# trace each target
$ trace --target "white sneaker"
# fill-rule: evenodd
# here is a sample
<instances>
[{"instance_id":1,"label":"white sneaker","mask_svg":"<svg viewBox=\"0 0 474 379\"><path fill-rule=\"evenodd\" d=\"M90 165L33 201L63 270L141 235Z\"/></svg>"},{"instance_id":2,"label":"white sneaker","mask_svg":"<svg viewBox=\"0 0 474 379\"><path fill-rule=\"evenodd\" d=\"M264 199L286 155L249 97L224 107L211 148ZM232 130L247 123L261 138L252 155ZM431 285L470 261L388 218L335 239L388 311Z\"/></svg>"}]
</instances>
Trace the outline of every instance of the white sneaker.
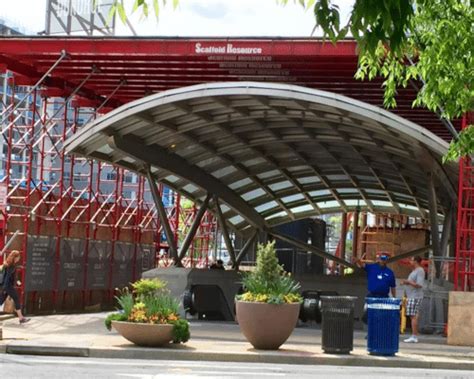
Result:
<instances>
[{"instance_id":1,"label":"white sneaker","mask_svg":"<svg viewBox=\"0 0 474 379\"><path fill-rule=\"evenodd\" d=\"M403 341L403 342L408 343L418 343L418 338L416 336L412 336L408 338Z\"/></svg>"}]
</instances>

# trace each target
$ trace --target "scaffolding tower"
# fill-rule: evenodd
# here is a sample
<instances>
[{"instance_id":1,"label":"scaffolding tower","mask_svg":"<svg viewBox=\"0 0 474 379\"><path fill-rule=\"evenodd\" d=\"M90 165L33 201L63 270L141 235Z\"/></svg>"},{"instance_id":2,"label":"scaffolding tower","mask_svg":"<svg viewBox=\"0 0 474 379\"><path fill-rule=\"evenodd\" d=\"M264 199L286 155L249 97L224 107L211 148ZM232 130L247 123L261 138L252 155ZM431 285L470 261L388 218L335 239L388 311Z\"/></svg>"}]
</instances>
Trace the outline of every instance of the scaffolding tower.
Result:
<instances>
[{"instance_id":1,"label":"scaffolding tower","mask_svg":"<svg viewBox=\"0 0 474 379\"><path fill-rule=\"evenodd\" d=\"M114 265L118 265L117 256L123 253L124 246L130 253L129 278L132 282L140 276L143 248L152 251L152 264L148 268L166 265L169 260L168 243L163 237L163 228L154 204L146 178L123 168L96 161L65 154L63 147L66 140L99 115L108 111L105 102L98 105L75 95L85 80L69 95L42 86L41 80L35 83L29 79L6 70L1 77L1 94L0 123L1 127L0 192L0 242L3 253L13 249L21 250L23 264L18 273L21 284L18 289L23 304L28 303L34 308L39 294L24 287L29 257L29 241L40 236L51 236L53 255L52 308L60 308L68 292L60 282L61 255L70 240L83 240L83 276L81 294L82 307L91 304L93 295L88 285L88 257L93 249L92 241L105 241L110 250L106 294L100 301L113 299L114 293ZM196 207L182 207L180 195L159 184L159 190L162 196L175 241L177 245L196 215ZM216 223L214 217L208 212L201 224L188 256L182 263L188 267L205 267L208 263L209 250L215 233Z\"/></svg>"},{"instance_id":2,"label":"scaffolding tower","mask_svg":"<svg viewBox=\"0 0 474 379\"><path fill-rule=\"evenodd\" d=\"M460 159L459 166L458 210L457 219L456 254L454 281L455 290L468 291L474 290L474 194L474 165L472 157L464 157ZM464 116L462 120L462 128L464 129L474 122L474 118L472 113Z\"/></svg>"}]
</instances>

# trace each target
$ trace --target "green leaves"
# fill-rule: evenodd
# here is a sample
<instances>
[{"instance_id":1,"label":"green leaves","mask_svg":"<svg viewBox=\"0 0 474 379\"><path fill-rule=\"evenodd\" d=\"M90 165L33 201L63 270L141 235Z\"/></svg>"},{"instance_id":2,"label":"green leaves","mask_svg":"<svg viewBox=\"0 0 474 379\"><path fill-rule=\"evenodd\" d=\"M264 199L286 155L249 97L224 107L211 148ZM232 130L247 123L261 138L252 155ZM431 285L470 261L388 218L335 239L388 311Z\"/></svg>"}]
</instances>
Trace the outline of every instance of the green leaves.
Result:
<instances>
[{"instance_id":1,"label":"green leaves","mask_svg":"<svg viewBox=\"0 0 474 379\"><path fill-rule=\"evenodd\" d=\"M423 1L423 8L418 9L416 16L417 23L414 28L414 40L419 51L417 65L420 69L419 73L424 82L423 89L418 96L415 105L422 105L433 111L439 111L446 119L453 119L473 109L474 105L474 59L472 51L474 44L474 10L468 1L449 0L441 2L435 1L431 2Z\"/></svg>"},{"instance_id":2,"label":"green leaves","mask_svg":"<svg viewBox=\"0 0 474 379\"><path fill-rule=\"evenodd\" d=\"M159 11L160 11L159 2L158 0L153 0L153 5L154 11L157 19L158 21Z\"/></svg>"},{"instance_id":3,"label":"green leaves","mask_svg":"<svg viewBox=\"0 0 474 379\"><path fill-rule=\"evenodd\" d=\"M277 280L282 272L283 272L283 268L279 265L275 250L275 241L265 244L259 244L257 250L257 255L256 268L254 272L256 277L260 278L260 280L266 282L271 283Z\"/></svg>"},{"instance_id":4,"label":"green leaves","mask_svg":"<svg viewBox=\"0 0 474 379\"><path fill-rule=\"evenodd\" d=\"M329 38L332 42L336 42L339 39L343 38L347 32L348 27L340 28L340 22L339 7L336 5L331 5L329 0L318 0L314 6L314 13L316 21L316 26L321 27L324 32Z\"/></svg>"},{"instance_id":5,"label":"green leaves","mask_svg":"<svg viewBox=\"0 0 474 379\"><path fill-rule=\"evenodd\" d=\"M183 319L179 319L171 322L174 326L173 331L173 343L184 343L188 341L190 337L190 333L189 322Z\"/></svg>"},{"instance_id":6,"label":"green leaves","mask_svg":"<svg viewBox=\"0 0 474 379\"><path fill-rule=\"evenodd\" d=\"M443 158L443 163L451 161L455 161L461 157L468 156L474 152L474 125L469 125L468 127L462 130L457 140L453 140L450 145L447 153Z\"/></svg>"},{"instance_id":7,"label":"green leaves","mask_svg":"<svg viewBox=\"0 0 474 379\"><path fill-rule=\"evenodd\" d=\"M112 321L127 321L127 316L123 313L112 313L108 315L107 316L104 321L105 327L110 331L112 327Z\"/></svg>"},{"instance_id":8,"label":"green leaves","mask_svg":"<svg viewBox=\"0 0 474 379\"><path fill-rule=\"evenodd\" d=\"M457 118L474 109L474 8L471 1L455 0L356 0L348 23L344 26L339 25L338 8L331 5L331 0L318 0L314 6L316 23L332 41L337 41L345 35L343 28L348 28L358 43L359 51L359 67L354 77L363 80L372 80L378 77L383 77L384 99L384 107L396 107L397 89L413 85L419 88L417 97L413 103L413 107L425 107L447 119ZM446 159L451 160L460 155L474 152L474 147L469 138L473 133L469 131L457 142L452 143Z\"/></svg>"},{"instance_id":9,"label":"green leaves","mask_svg":"<svg viewBox=\"0 0 474 379\"><path fill-rule=\"evenodd\" d=\"M128 290L124 290L122 294L116 297L117 301L125 316L128 319L132 311L134 304L134 300L132 295Z\"/></svg>"},{"instance_id":10,"label":"green leaves","mask_svg":"<svg viewBox=\"0 0 474 379\"><path fill-rule=\"evenodd\" d=\"M377 48L380 41L394 51L398 51L402 45L409 28L414 12L411 0L356 0L351 13L349 21L341 27L339 9L337 5L331 4L331 0L319 0L317 1L308 1L307 6L314 4L314 12L317 26L321 27L325 35L327 36L334 42L345 37L349 31L359 44L361 53L367 52L374 53Z\"/></svg>"},{"instance_id":11,"label":"green leaves","mask_svg":"<svg viewBox=\"0 0 474 379\"><path fill-rule=\"evenodd\" d=\"M131 14L137 11L141 11L141 15L146 19L150 14L151 7L153 11L158 21L160 10L160 0L135 0L132 7L130 11L127 10L124 4L124 0L113 0L113 2L109 15L110 20L114 15L118 15L124 25L127 21L128 14ZM176 9L179 4L179 0L173 0L173 9ZM162 5L165 6L166 4L166 0L161 0ZM94 6L96 6L98 0L94 0Z\"/></svg>"},{"instance_id":12,"label":"green leaves","mask_svg":"<svg viewBox=\"0 0 474 379\"><path fill-rule=\"evenodd\" d=\"M166 287L166 282L163 281L157 278L152 279L141 279L136 282L132 284L133 291L137 296L140 301L143 298L148 296L159 295L162 290Z\"/></svg>"},{"instance_id":13,"label":"green leaves","mask_svg":"<svg viewBox=\"0 0 474 379\"><path fill-rule=\"evenodd\" d=\"M111 6L110 14L118 14L119 17L124 24L126 23L127 19L127 14L125 10L124 1L125 0L115 0L115 1L112 7Z\"/></svg>"},{"instance_id":14,"label":"green leaves","mask_svg":"<svg viewBox=\"0 0 474 379\"><path fill-rule=\"evenodd\" d=\"M161 294L159 295L149 295L143 298L143 303L145 304L146 312L146 316L150 317L154 315L160 315L163 317L167 317L172 314L179 314L179 305L178 301L168 294Z\"/></svg>"}]
</instances>

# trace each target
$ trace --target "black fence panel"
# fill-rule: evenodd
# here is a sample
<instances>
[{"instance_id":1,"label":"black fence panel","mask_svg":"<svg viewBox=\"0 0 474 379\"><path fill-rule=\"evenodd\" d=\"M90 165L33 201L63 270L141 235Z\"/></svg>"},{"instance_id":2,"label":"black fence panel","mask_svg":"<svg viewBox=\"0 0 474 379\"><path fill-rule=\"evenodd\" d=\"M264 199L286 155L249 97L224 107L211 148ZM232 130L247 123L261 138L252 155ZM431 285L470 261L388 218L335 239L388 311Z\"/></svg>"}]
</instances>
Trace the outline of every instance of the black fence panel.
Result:
<instances>
[{"instance_id":1,"label":"black fence panel","mask_svg":"<svg viewBox=\"0 0 474 379\"><path fill-rule=\"evenodd\" d=\"M27 241L25 287L26 291L48 291L53 290L55 275L55 262L56 240L56 236L43 236L29 235Z\"/></svg>"},{"instance_id":2,"label":"black fence panel","mask_svg":"<svg viewBox=\"0 0 474 379\"><path fill-rule=\"evenodd\" d=\"M59 282L59 290L82 290L84 285L84 266L85 244L86 240L82 239L62 238L60 244L60 259Z\"/></svg>"},{"instance_id":3,"label":"black fence panel","mask_svg":"<svg viewBox=\"0 0 474 379\"><path fill-rule=\"evenodd\" d=\"M110 266L111 250L111 242L102 240L90 240L89 243L88 264L87 281L86 287L91 290L94 289L108 289L109 285Z\"/></svg>"}]
</instances>

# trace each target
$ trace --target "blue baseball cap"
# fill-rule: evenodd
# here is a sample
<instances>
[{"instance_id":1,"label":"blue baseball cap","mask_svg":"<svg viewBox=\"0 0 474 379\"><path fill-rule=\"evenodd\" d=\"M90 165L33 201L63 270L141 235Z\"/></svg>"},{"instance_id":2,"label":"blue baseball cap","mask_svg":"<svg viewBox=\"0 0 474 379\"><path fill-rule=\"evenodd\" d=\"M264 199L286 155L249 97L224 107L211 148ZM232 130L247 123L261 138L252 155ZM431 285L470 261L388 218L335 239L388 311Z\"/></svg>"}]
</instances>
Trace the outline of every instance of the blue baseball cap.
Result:
<instances>
[{"instance_id":1,"label":"blue baseball cap","mask_svg":"<svg viewBox=\"0 0 474 379\"><path fill-rule=\"evenodd\" d=\"M377 259L380 259L382 261L386 261L390 258L390 254L386 252L381 252L377 254Z\"/></svg>"}]
</instances>

